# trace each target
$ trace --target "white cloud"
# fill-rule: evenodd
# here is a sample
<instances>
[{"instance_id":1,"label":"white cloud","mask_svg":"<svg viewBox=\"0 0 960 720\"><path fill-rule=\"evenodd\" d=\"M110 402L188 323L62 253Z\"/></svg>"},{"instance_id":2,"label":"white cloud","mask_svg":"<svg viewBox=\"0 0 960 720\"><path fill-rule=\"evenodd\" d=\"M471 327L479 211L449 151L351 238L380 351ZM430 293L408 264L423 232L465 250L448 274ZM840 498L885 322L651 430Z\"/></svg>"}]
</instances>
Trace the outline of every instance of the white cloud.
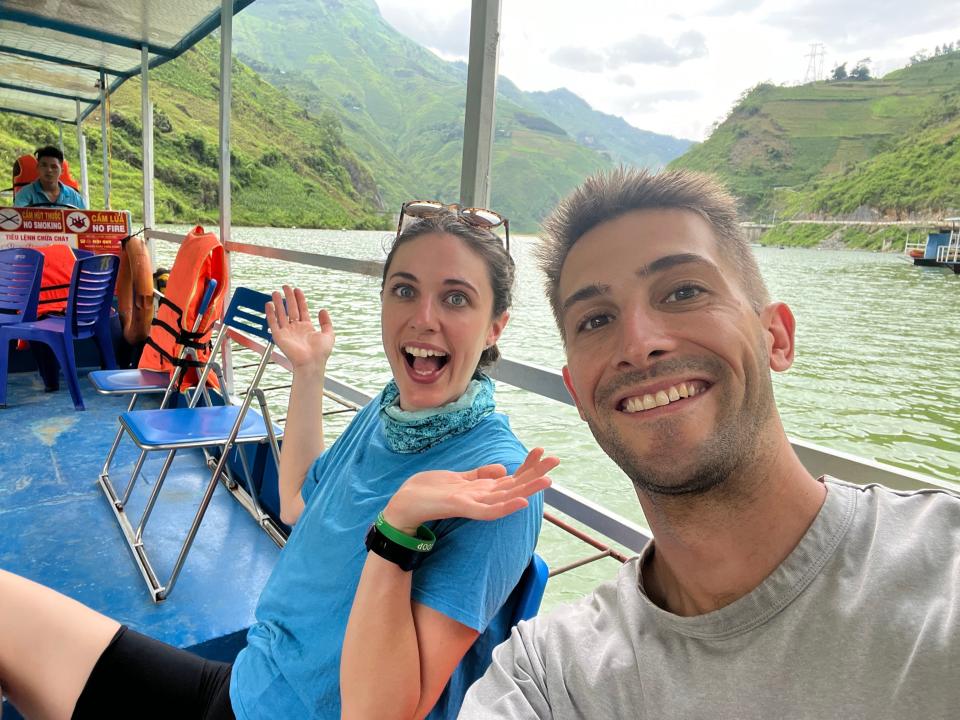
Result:
<instances>
[{"instance_id":1,"label":"white cloud","mask_svg":"<svg viewBox=\"0 0 960 720\"><path fill-rule=\"evenodd\" d=\"M578 0L503 0L499 71L523 90L550 90L566 86L597 110L618 115L640 128L701 140L714 121L723 117L742 92L758 82L795 83L804 79L810 42L825 44L825 73L836 63L870 57L875 75L900 67L917 50L960 39L960 20L956 0L784 0L686 0L682 5L673 0L604 0L587 8ZM377 0L387 20L444 57L466 59L470 0Z\"/></svg>"},{"instance_id":2,"label":"white cloud","mask_svg":"<svg viewBox=\"0 0 960 720\"><path fill-rule=\"evenodd\" d=\"M689 31L680 35L672 44L652 35L640 34L613 46L608 54L608 62L611 68L617 68L627 63L649 64L669 66L676 66L686 61L706 56L707 50L705 39L701 32Z\"/></svg>"},{"instance_id":3,"label":"white cloud","mask_svg":"<svg viewBox=\"0 0 960 720\"><path fill-rule=\"evenodd\" d=\"M752 11L762 5L763 0L723 0L705 12L706 15L724 17L741 13L747 13Z\"/></svg>"},{"instance_id":4,"label":"white cloud","mask_svg":"<svg viewBox=\"0 0 960 720\"><path fill-rule=\"evenodd\" d=\"M765 18L768 23L787 29L793 38L807 42L821 42L831 44L844 51L867 46L877 47L906 36L924 34L947 28L948 39L951 26L955 34L960 18L957 3L940 0L847 0L841 3L834 0L802 0L793 7L772 12Z\"/></svg>"},{"instance_id":5,"label":"white cloud","mask_svg":"<svg viewBox=\"0 0 960 720\"><path fill-rule=\"evenodd\" d=\"M585 48L571 47L561 47L551 53L550 60L558 66L582 72L599 73L603 71L606 65L604 57L596 52Z\"/></svg>"},{"instance_id":6,"label":"white cloud","mask_svg":"<svg viewBox=\"0 0 960 720\"><path fill-rule=\"evenodd\" d=\"M470 6L466 4L450 3L452 12L448 13L424 12L421 7L413 3L402 3L380 2L381 12L391 25L405 35L445 57L466 58L469 50Z\"/></svg>"},{"instance_id":7,"label":"white cloud","mask_svg":"<svg viewBox=\"0 0 960 720\"><path fill-rule=\"evenodd\" d=\"M703 95L699 92L694 90L671 89L666 90L638 93L629 99L631 106L639 108L644 105L660 105L666 103L689 102L700 99Z\"/></svg>"}]
</instances>

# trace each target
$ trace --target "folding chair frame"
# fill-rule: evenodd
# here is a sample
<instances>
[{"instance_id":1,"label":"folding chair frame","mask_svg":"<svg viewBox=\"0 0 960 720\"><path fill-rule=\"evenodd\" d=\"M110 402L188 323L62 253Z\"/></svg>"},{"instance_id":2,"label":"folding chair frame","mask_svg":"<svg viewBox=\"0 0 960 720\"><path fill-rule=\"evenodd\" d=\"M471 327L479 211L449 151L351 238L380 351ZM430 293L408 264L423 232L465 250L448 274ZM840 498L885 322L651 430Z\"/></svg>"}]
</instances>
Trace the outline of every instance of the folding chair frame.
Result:
<instances>
[{"instance_id":1,"label":"folding chair frame","mask_svg":"<svg viewBox=\"0 0 960 720\"><path fill-rule=\"evenodd\" d=\"M268 335L264 351L228 436L220 442L199 441L149 445L140 444L128 423L125 415L120 415L121 432L126 431L141 450L130 479L121 497L117 493L106 472L100 475L99 484L107 498L153 600L158 603L170 595L194 541L217 484L222 478L227 488L279 546L283 545L283 533L260 507L242 451L241 460L249 487L243 488L229 475L228 462L232 449L248 443L263 442L264 438L246 439L238 438L246 414L255 397L260 408L268 441L275 460L279 465L279 445L264 394L257 387L271 359L274 343ZM162 584L150 561L143 539L144 531L177 451L192 448L219 448L219 455L216 459L207 453L207 465L212 468L212 473L168 579ZM167 455L136 526L132 525L126 511L127 504L148 452L167 449ZM214 347L199 376L198 388L205 388L206 380L215 365L214 360L230 333L232 313L229 309ZM194 410L203 392L194 392L187 407ZM236 288L234 303L238 293L255 294L244 288ZM224 402L230 404L224 385ZM169 412L162 409L153 412Z\"/></svg>"},{"instance_id":2,"label":"folding chair frame","mask_svg":"<svg viewBox=\"0 0 960 720\"><path fill-rule=\"evenodd\" d=\"M135 407L140 395L164 393L159 408L165 408L178 391L186 364L180 362L192 355L195 362L198 358L197 354L186 344L182 344L174 369L170 374L165 389L158 386L138 388L131 392L112 391L104 389L98 381L96 371L89 376L97 393L106 395L125 394L132 395L125 412L131 412ZM109 469L124 434L124 428L119 425L111 447L105 460L98 479L109 498L118 495L109 480ZM218 283L215 279L210 279L207 283L191 333L196 335L203 322ZM214 363L212 369L222 388L226 387L222 371L218 365ZM134 483L130 481L120 503L121 510L129 499L129 495ZM208 406L211 402L205 383L202 387ZM210 359L214 358L215 354L211 352ZM162 295L156 289L155 295Z\"/></svg>"}]
</instances>

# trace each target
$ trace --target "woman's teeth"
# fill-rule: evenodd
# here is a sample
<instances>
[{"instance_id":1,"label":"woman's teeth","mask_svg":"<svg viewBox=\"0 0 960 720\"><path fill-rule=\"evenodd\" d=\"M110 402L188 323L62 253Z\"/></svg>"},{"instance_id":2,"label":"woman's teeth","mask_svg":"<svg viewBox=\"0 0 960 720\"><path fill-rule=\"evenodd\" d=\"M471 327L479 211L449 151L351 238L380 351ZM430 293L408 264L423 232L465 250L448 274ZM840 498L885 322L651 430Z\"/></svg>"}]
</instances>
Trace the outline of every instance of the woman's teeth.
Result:
<instances>
[{"instance_id":1,"label":"woman's teeth","mask_svg":"<svg viewBox=\"0 0 960 720\"><path fill-rule=\"evenodd\" d=\"M694 396L706 389L698 384L692 383L680 383L653 394L647 394L628 398L622 404L622 411L630 413L640 412L667 405L678 400Z\"/></svg>"},{"instance_id":2,"label":"woman's teeth","mask_svg":"<svg viewBox=\"0 0 960 720\"><path fill-rule=\"evenodd\" d=\"M444 357L448 354L443 351L409 346L403 348L403 351L415 357L431 357L435 356Z\"/></svg>"}]
</instances>

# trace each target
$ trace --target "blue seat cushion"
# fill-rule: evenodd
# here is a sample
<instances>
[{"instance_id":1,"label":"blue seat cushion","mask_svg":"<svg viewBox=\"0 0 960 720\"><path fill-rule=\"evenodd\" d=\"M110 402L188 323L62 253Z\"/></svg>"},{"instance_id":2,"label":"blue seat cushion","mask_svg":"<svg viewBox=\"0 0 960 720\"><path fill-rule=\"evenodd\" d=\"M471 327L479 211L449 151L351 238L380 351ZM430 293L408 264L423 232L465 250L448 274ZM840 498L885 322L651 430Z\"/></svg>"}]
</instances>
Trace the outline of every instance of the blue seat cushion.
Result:
<instances>
[{"instance_id":1,"label":"blue seat cushion","mask_svg":"<svg viewBox=\"0 0 960 720\"><path fill-rule=\"evenodd\" d=\"M210 407L138 410L122 413L119 419L139 447L146 448L195 447L222 444L227 438L240 410L240 406L218 406ZM246 413L236 442L240 443L261 441L267 437L265 423L260 413L252 408ZM274 424L274 431L278 437L282 437L282 430Z\"/></svg>"},{"instance_id":2,"label":"blue seat cushion","mask_svg":"<svg viewBox=\"0 0 960 720\"><path fill-rule=\"evenodd\" d=\"M98 370L90 372L88 377L98 392L102 394L159 393L165 391L169 383L169 374L165 372L136 369L126 369L122 370Z\"/></svg>"}]
</instances>

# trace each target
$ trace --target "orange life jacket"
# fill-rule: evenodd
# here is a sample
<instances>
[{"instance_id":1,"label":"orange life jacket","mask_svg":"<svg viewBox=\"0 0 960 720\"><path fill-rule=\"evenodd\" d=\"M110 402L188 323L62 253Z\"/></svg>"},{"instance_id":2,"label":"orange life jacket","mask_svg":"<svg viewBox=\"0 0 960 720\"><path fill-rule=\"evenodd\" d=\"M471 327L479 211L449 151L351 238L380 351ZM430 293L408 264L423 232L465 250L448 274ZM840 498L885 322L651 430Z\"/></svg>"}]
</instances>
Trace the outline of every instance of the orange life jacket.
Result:
<instances>
[{"instance_id":1,"label":"orange life jacket","mask_svg":"<svg viewBox=\"0 0 960 720\"><path fill-rule=\"evenodd\" d=\"M60 181L66 185L71 187L79 192L80 188L79 182L72 176L68 161L65 159L62 164L62 168L60 177Z\"/></svg>"},{"instance_id":2,"label":"orange life jacket","mask_svg":"<svg viewBox=\"0 0 960 720\"><path fill-rule=\"evenodd\" d=\"M76 258L72 249L66 245L58 244L38 247L34 248L44 254L44 259L38 308L38 319L49 315L65 313L69 291L69 287Z\"/></svg>"},{"instance_id":3,"label":"orange life jacket","mask_svg":"<svg viewBox=\"0 0 960 720\"><path fill-rule=\"evenodd\" d=\"M185 236L169 273L164 300L160 304L138 366L142 369L172 372L184 344L197 352L200 365L209 357L211 332L215 321L221 318L227 283L227 271L223 246L215 235L205 232L201 226L197 226ZM217 280L216 290L197 333L192 333L207 279L211 278ZM180 387L194 386L197 382L197 362L186 362L187 369ZM212 384L216 386L216 380L211 378Z\"/></svg>"}]
</instances>

